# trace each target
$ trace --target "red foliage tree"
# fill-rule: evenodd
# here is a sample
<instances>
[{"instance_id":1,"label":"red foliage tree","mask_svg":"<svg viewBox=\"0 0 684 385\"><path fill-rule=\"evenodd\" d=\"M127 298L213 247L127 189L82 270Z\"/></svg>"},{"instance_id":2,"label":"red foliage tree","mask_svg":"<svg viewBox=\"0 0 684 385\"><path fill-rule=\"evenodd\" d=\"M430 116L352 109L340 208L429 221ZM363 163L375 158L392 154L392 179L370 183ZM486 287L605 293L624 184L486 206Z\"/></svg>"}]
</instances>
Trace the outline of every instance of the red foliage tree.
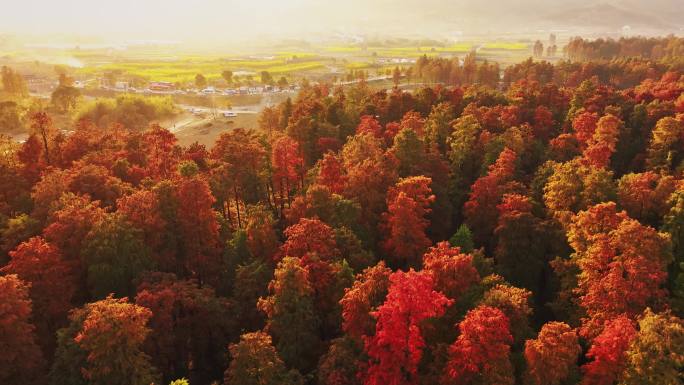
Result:
<instances>
[{"instance_id":1,"label":"red foliage tree","mask_svg":"<svg viewBox=\"0 0 684 385\"><path fill-rule=\"evenodd\" d=\"M221 262L220 257L218 226L216 215L212 207L215 200L206 181L197 177L182 178L177 187L178 208L177 212L178 228L183 248L185 268L201 280L211 280L217 278L218 268Z\"/></svg>"},{"instance_id":2,"label":"red foliage tree","mask_svg":"<svg viewBox=\"0 0 684 385\"><path fill-rule=\"evenodd\" d=\"M184 152L183 157L184 160L190 160L197 164L200 170L204 171L208 168L207 161L208 156L209 158L209 153L206 148L205 144L199 144L198 142L194 142L187 147Z\"/></svg>"},{"instance_id":3,"label":"red foliage tree","mask_svg":"<svg viewBox=\"0 0 684 385\"><path fill-rule=\"evenodd\" d=\"M587 141L587 146L584 150L583 154L585 162L591 166L600 168L608 166L612 155L615 151L619 134L623 123L620 119L610 114L599 119L594 133L590 140Z\"/></svg>"},{"instance_id":4,"label":"red foliage tree","mask_svg":"<svg viewBox=\"0 0 684 385\"><path fill-rule=\"evenodd\" d=\"M665 293L661 287L667 277L667 267L672 257L669 248L669 239L652 228L644 226L637 221L627 217L625 213L616 211L616 206L613 202L596 205L577 215L568 233L569 243L576 251L572 258L580 269L577 292L580 296L580 304L586 311L589 318L584 320L583 335L590 337L596 335L604 321L622 314L636 318L647 306L658 306Z\"/></svg>"},{"instance_id":5,"label":"red foliage tree","mask_svg":"<svg viewBox=\"0 0 684 385\"><path fill-rule=\"evenodd\" d=\"M33 325L29 322L32 311L28 292L30 288L15 275L0 276L0 337L0 349L4 352L0 356L0 381L7 384L43 384L41 377L44 362L41 352L36 343L36 338Z\"/></svg>"},{"instance_id":6,"label":"red foliage tree","mask_svg":"<svg viewBox=\"0 0 684 385\"><path fill-rule=\"evenodd\" d=\"M105 134L99 130L86 120L81 119L77 124L77 129L66 138L65 142L61 144L60 148L61 160L61 164L65 167L69 167L72 163L81 159L91 153L101 151L106 144L109 138L105 138Z\"/></svg>"},{"instance_id":7,"label":"red foliage tree","mask_svg":"<svg viewBox=\"0 0 684 385\"><path fill-rule=\"evenodd\" d=\"M421 324L428 318L441 316L451 301L442 294L434 291L432 277L427 274L411 270L406 273L401 271L394 273L390 278L390 285L385 303L379 307L375 315L377 319L376 332L374 336L366 338L365 343L367 353L370 358L365 385L390 385L417 384L419 380L417 371L425 344L420 328Z\"/></svg>"},{"instance_id":8,"label":"red foliage tree","mask_svg":"<svg viewBox=\"0 0 684 385\"><path fill-rule=\"evenodd\" d=\"M47 227L43 231L43 236L47 242L56 247L60 251L65 262L69 263L78 284L76 297L80 298L85 293L85 272L82 264L85 257L81 252L87 235L93 228L95 224L100 222L105 217L105 211L99 206L99 202L92 202L87 197L72 195L64 195L55 206L56 210L49 215Z\"/></svg>"},{"instance_id":9,"label":"red foliage tree","mask_svg":"<svg viewBox=\"0 0 684 385\"><path fill-rule=\"evenodd\" d=\"M420 205L427 208L434 200L430 186L432 181L429 177L421 176L414 176L412 177L404 178L398 181L395 186L389 189L387 194L388 196L388 201L395 199L400 193L404 193L406 196L415 201Z\"/></svg>"},{"instance_id":10,"label":"red foliage tree","mask_svg":"<svg viewBox=\"0 0 684 385\"><path fill-rule=\"evenodd\" d=\"M410 111L405 113L401 120L400 125L400 130L408 128L414 131L418 136L422 136L424 131L425 122L426 120L422 117L420 113L415 111Z\"/></svg>"},{"instance_id":11,"label":"red foliage tree","mask_svg":"<svg viewBox=\"0 0 684 385\"><path fill-rule=\"evenodd\" d=\"M158 265L162 270L167 271L173 266L173 261L169 261L162 257L160 251L163 247L163 235L167 225L166 221L162 218L159 207L159 201L157 195L154 191L146 190L138 190L132 194L124 196L117 201L118 212L123 213L130 222L144 233L145 243L153 253Z\"/></svg>"},{"instance_id":12,"label":"red foliage tree","mask_svg":"<svg viewBox=\"0 0 684 385\"><path fill-rule=\"evenodd\" d=\"M620 316L612 320L607 321L600 335L595 338L592 345L587 354L587 357L593 360L582 367L584 375L581 385L610 385L615 383L619 378L626 365L626 353L632 340L634 339L637 333L634 323L628 317Z\"/></svg>"},{"instance_id":13,"label":"red foliage tree","mask_svg":"<svg viewBox=\"0 0 684 385\"><path fill-rule=\"evenodd\" d=\"M435 284L435 288L446 295L449 299L456 300L470 287L480 281L480 275L473 265L473 255L461 253L460 248L456 247L450 247L448 242L440 242L435 247L431 247L423 257L423 266L425 271L429 272L433 279Z\"/></svg>"},{"instance_id":14,"label":"red foliage tree","mask_svg":"<svg viewBox=\"0 0 684 385\"><path fill-rule=\"evenodd\" d=\"M396 136L401 129L402 128L399 122L390 122L386 124L383 136L387 145L391 145L395 136Z\"/></svg>"},{"instance_id":15,"label":"red foliage tree","mask_svg":"<svg viewBox=\"0 0 684 385\"><path fill-rule=\"evenodd\" d=\"M164 179L168 178L175 173L176 166L179 158L180 152L176 150L176 145L177 139L172 132L154 123L143 135L143 145L146 155L146 165L147 175L155 179Z\"/></svg>"},{"instance_id":16,"label":"red foliage tree","mask_svg":"<svg viewBox=\"0 0 684 385\"><path fill-rule=\"evenodd\" d=\"M389 286L389 278L392 272L381 260L377 265L368 268L358 275L351 288L347 289L343 297L340 301L342 308L342 314L343 320L342 329L351 336L358 339L365 335L374 335L375 321L371 315L376 309L380 305L384 302Z\"/></svg>"},{"instance_id":17,"label":"red foliage tree","mask_svg":"<svg viewBox=\"0 0 684 385\"><path fill-rule=\"evenodd\" d=\"M513 341L509 328L509 323L508 319L501 310L486 306L480 306L467 313L465 318L459 325L460 334L458 338L449 348L449 357L443 384L476 384L481 383L514 385L513 369L509 358L511 345Z\"/></svg>"},{"instance_id":18,"label":"red foliage tree","mask_svg":"<svg viewBox=\"0 0 684 385\"><path fill-rule=\"evenodd\" d=\"M534 112L533 123L533 130L535 138L537 138L543 141L547 141L550 137L555 123L553 118L553 114L551 110L545 106L541 105L537 106Z\"/></svg>"},{"instance_id":19,"label":"red foliage tree","mask_svg":"<svg viewBox=\"0 0 684 385\"><path fill-rule=\"evenodd\" d=\"M370 134L377 138L383 138L383 132L382 127L375 117L369 115L365 115L360 117L360 122L356 129L356 133L359 134L369 133Z\"/></svg>"},{"instance_id":20,"label":"red foliage tree","mask_svg":"<svg viewBox=\"0 0 684 385\"><path fill-rule=\"evenodd\" d=\"M58 248L39 237L34 237L19 245L14 251L10 252L11 261L0 270L3 273L15 274L23 281L30 284L29 293L33 304L35 325L42 344L49 353L54 346L54 333L66 318L67 313L71 306L71 300L75 291L75 284L72 267L64 261Z\"/></svg>"},{"instance_id":21,"label":"red foliage tree","mask_svg":"<svg viewBox=\"0 0 684 385\"><path fill-rule=\"evenodd\" d=\"M23 165L21 172L21 175L25 178L32 184L38 181L41 172L45 165L42 155L43 148L39 138L35 135L31 135L21 146L21 147L17 153L17 158Z\"/></svg>"},{"instance_id":22,"label":"red foliage tree","mask_svg":"<svg viewBox=\"0 0 684 385\"><path fill-rule=\"evenodd\" d=\"M335 259L339 257L339 251L336 244L334 232L330 226L317 219L301 218L297 224L288 227L284 232L286 239L285 243L280 247L279 258L288 257L303 257L310 253L318 254L321 258L330 259Z\"/></svg>"},{"instance_id":23,"label":"red foliage tree","mask_svg":"<svg viewBox=\"0 0 684 385\"><path fill-rule=\"evenodd\" d=\"M346 179L341 161L339 159L333 152L327 152L319 162L319 172L316 179L316 183L328 187L332 193L341 194L343 190Z\"/></svg>"},{"instance_id":24,"label":"red foliage tree","mask_svg":"<svg viewBox=\"0 0 684 385\"><path fill-rule=\"evenodd\" d=\"M278 198L275 202L282 207L285 202L291 203L291 191L299 186L299 182L303 177L304 163L298 143L289 137L284 135L277 138L272 145L272 153L271 157L272 163L274 188L278 193Z\"/></svg>"},{"instance_id":25,"label":"red foliage tree","mask_svg":"<svg viewBox=\"0 0 684 385\"><path fill-rule=\"evenodd\" d=\"M575 136L579 143L581 148L585 148L588 141L592 138L597 127L598 118L597 114L588 112L583 112L575 117L572 122L572 126L575 133Z\"/></svg>"},{"instance_id":26,"label":"red foliage tree","mask_svg":"<svg viewBox=\"0 0 684 385\"><path fill-rule=\"evenodd\" d=\"M580 153L577 138L569 133L564 133L549 141L550 156L556 161L565 162L570 160Z\"/></svg>"},{"instance_id":27,"label":"red foliage tree","mask_svg":"<svg viewBox=\"0 0 684 385\"><path fill-rule=\"evenodd\" d=\"M501 110L500 115L500 120L504 129L519 125L522 122L520 121L522 112L519 106L515 105L504 106Z\"/></svg>"},{"instance_id":28,"label":"red foliage tree","mask_svg":"<svg viewBox=\"0 0 684 385\"><path fill-rule=\"evenodd\" d=\"M167 224L161 216L159 209L159 200L154 191L146 190L139 190L131 194L120 198L116 203L119 212L125 215L130 222L145 233L145 243L153 250L160 248L162 243L161 234Z\"/></svg>"},{"instance_id":29,"label":"red foliage tree","mask_svg":"<svg viewBox=\"0 0 684 385\"><path fill-rule=\"evenodd\" d=\"M112 176L109 170L102 166L78 162L69 169L67 176L68 190L74 193L82 195L88 195L93 201L100 201L103 206L114 207L117 199L123 195L127 187L121 180L116 177Z\"/></svg>"},{"instance_id":30,"label":"red foliage tree","mask_svg":"<svg viewBox=\"0 0 684 385\"><path fill-rule=\"evenodd\" d=\"M483 244L490 236L496 226L498 215L497 205L499 204L504 193L511 189L508 185L511 181L514 173L517 157L516 153L508 148L505 148L500 154L496 162L489 167L488 174L476 180L472 186L469 199L464 206L464 213L468 226L472 229L478 244Z\"/></svg>"}]
</instances>

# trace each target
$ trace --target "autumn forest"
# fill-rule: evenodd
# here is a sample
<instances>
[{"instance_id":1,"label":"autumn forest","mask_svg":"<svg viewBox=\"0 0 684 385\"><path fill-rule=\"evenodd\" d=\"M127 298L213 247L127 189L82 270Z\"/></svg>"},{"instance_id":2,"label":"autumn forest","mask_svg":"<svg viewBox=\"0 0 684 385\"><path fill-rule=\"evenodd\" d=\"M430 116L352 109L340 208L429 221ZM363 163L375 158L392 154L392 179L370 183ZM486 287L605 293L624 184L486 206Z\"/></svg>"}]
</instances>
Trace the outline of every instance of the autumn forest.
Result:
<instances>
[{"instance_id":1,"label":"autumn forest","mask_svg":"<svg viewBox=\"0 0 684 385\"><path fill-rule=\"evenodd\" d=\"M49 110L32 112L27 118L30 135L22 142L0 136L0 383L10 385L188 385L220 384L229 385L675 385L684 383L684 38L572 39L564 49L567 59L550 62L537 57L503 67L469 53L464 60L423 55L396 77L422 83L413 89L372 87L365 79L345 85L304 81L297 93L258 114L258 129L234 127L221 133L210 147L199 143L182 146L170 128L156 123L140 129L122 121L81 119L66 128ZM4 90L21 87L21 74L3 68Z\"/></svg>"}]
</instances>

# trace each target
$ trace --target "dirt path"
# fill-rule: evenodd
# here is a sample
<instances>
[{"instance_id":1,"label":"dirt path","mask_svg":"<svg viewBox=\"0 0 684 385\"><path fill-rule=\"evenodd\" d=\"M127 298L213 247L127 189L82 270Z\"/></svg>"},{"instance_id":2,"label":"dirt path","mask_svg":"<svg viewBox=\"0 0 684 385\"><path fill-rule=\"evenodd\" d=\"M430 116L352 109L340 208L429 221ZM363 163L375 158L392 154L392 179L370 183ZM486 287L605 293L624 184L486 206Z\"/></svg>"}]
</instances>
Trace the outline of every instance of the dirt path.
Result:
<instances>
[{"instance_id":1,"label":"dirt path","mask_svg":"<svg viewBox=\"0 0 684 385\"><path fill-rule=\"evenodd\" d=\"M228 118L219 115L215 117L211 114L207 113L195 114L185 112L177 116L173 119L159 124L168 129L175 134L180 145L186 146L196 142L204 145L208 148L211 148L218 137L224 131L239 127L246 128L256 128L258 115L256 111L243 113L238 111L237 116Z\"/></svg>"}]
</instances>

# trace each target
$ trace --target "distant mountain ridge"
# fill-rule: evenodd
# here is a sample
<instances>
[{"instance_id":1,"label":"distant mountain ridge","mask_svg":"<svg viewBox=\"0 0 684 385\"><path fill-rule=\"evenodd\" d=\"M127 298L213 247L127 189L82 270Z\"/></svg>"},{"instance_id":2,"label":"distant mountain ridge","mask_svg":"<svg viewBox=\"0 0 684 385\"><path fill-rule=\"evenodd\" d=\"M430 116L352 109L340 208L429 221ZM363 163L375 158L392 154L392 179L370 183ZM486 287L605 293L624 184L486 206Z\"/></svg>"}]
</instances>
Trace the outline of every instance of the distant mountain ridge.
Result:
<instances>
[{"instance_id":1,"label":"distant mountain ridge","mask_svg":"<svg viewBox=\"0 0 684 385\"><path fill-rule=\"evenodd\" d=\"M636 34L645 31L658 34L684 31L684 0L605 0L601 1L579 0L566 0L561 2L542 0L500 1L494 6L487 2L472 0L453 0L447 5L437 0L422 0L423 6L416 16L426 20L444 24L444 27L467 31L493 32L502 31L516 32L522 30L545 29L571 30L580 29L602 32L617 32L624 26L630 26Z\"/></svg>"},{"instance_id":2,"label":"distant mountain ridge","mask_svg":"<svg viewBox=\"0 0 684 385\"><path fill-rule=\"evenodd\" d=\"M545 20L562 25L567 25L583 27L592 27L600 29L617 29L625 26L646 28L658 30L660 29L667 30L677 29L682 26L681 17L683 12L680 10L678 15L671 12L655 13L645 7L635 8L633 2L624 1L622 5L618 5L609 3L599 3L586 6L575 7L551 13L544 17Z\"/></svg>"}]
</instances>

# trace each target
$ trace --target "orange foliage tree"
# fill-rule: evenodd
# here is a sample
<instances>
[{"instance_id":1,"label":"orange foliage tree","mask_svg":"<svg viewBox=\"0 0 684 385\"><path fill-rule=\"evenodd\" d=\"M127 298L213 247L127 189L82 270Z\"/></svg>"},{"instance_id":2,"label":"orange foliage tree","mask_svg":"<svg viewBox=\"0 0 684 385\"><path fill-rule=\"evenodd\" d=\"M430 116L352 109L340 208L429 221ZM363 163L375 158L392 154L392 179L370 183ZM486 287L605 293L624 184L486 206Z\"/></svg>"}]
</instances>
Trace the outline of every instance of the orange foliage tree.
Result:
<instances>
[{"instance_id":1,"label":"orange foliage tree","mask_svg":"<svg viewBox=\"0 0 684 385\"><path fill-rule=\"evenodd\" d=\"M431 179L423 176L403 178L392 188L387 192L387 201L388 211L384 216L385 221L386 235L383 247L388 254L395 260L397 265L402 267L411 266L415 267L420 263L420 258L424 252L432 243L425 233L429 223L426 217L431 211L430 206L435 199L430 188Z\"/></svg>"}]
</instances>

